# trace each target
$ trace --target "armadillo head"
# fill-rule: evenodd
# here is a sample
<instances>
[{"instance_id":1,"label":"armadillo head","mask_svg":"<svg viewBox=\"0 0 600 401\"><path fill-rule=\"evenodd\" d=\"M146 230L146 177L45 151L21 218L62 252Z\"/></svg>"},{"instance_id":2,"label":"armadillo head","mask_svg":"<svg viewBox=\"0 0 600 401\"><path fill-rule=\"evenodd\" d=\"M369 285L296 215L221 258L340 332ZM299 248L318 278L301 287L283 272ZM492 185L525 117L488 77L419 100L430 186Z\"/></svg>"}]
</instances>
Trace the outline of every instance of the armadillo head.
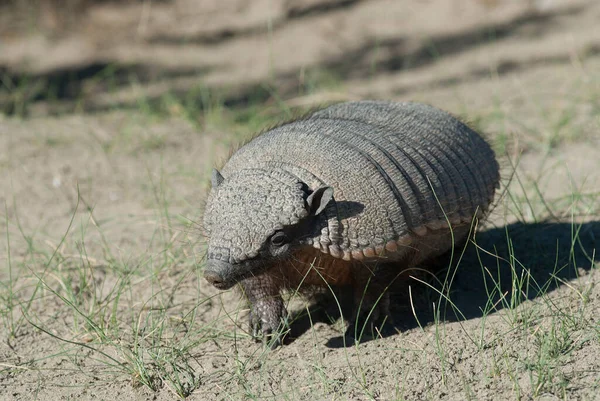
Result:
<instances>
[{"instance_id":1,"label":"armadillo head","mask_svg":"<svg viewBox=\"0 0 600 401\"><path fill-rule=\"evenodd\" d=\"M320 187L313 191L309 190L308 186L293 175L280 170L270 171L254 169L238 172L225 179L217 170L213 170L212 181L212 189L208 199L204 216L204 224L208 239L208 251L204 277L218 289L227 289L246 277L257 274L271 266L277 261L285 260L293 248L300 245L302 238L313 231L312 223L317 215L322 212L333 197L332 187Z\"/></svg>"}]
</instances>

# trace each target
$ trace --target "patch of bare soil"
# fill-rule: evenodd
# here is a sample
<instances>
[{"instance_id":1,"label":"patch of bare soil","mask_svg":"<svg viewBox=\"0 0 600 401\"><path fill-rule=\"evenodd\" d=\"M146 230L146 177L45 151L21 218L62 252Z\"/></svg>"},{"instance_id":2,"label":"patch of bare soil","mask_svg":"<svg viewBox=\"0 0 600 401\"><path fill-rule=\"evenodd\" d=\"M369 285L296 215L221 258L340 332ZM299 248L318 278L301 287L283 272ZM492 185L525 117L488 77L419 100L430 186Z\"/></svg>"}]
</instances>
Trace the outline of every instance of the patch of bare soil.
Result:
<instances>
[{"instance_id":1,"label":"patch of bare soil","mask_svg":"<svg viewBox=\"0 0 600 401\"><path fill-rule=\"evenodd\" d=\"M0 214L0 318L0 398L20 400L118 399L167 400L183 396L197 400L258 398L277 399L584 399L597 399L600 389L600 294L598 287L600 205L600 3L593 1L454 1L402 2L381 0L217 1L173 0L81 5L73 15L61 10L38 14L0 4L0 129L0 203L7 206ZM339 337L343 331L337 307L308 309L300 299L292 301L292 332L286 346L271 352L248 338L244 306L234 292L218 293L201 279L202 240L200 218L209 167L227 153L235 125L213 123L222 116L199 101L197 118L180 109L190 94L200 97L218 90L226 110L257 104L268 109L309 106L337 100L371 97L423 101L457 113L487 134L500 155L506 184L509 188L464 255L446 303L426 284L411 281L412 298L400 293L393 313L400 330L354 347L344 347ZM156 103L166 103L167 114L154 115Z\"/></svg>"}]
</instances>

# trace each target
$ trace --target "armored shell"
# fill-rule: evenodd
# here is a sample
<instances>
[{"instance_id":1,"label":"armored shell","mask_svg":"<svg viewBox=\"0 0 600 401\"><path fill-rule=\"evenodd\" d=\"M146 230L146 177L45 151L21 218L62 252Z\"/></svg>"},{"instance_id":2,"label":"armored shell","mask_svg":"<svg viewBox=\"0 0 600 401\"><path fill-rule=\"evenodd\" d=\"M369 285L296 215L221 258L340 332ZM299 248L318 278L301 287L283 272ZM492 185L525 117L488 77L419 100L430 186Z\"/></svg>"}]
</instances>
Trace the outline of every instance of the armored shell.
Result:
<instances>
[{"instance_id":1,"label":"armored shell","mask_svg":"<svg viewBox=\"0 0 600 401\"><path fill-rule=\"evenodd\" d=\"M479 134L446 112L424 104L380 101L358 101L338 104L263 133L235 152L222 169L225 184L246 182L217 190L233 192L217 201L215 188L208 199L205 224L209 230L219 230L221 234L210 236L217 239L209 251L209 257L235 263L255 255L268 234L284 225L296 223L304 217L301 199L317 187L329 186L333 188L334 202L329 202L320 217L323 221L319 228L303 239L304 243L336 258L347 260L367 260L384 256L392 260L402 258L405 250L414 242L427 243L428 233L463 225L484 214L492 201L500 180L499 167L492 149ZM261 186L260 200L234 193L244 187ZM236 205L228 217L223 215L222 204L234 200ZM227 238L230 231L240 231L240 225L248 225L234 242ZM290 188L289 194L269 194L270 188L283 188ZM266 185L275 179L281 186ZM256 228L264 224L262 231Z\"/></svg>"}]
</instances>

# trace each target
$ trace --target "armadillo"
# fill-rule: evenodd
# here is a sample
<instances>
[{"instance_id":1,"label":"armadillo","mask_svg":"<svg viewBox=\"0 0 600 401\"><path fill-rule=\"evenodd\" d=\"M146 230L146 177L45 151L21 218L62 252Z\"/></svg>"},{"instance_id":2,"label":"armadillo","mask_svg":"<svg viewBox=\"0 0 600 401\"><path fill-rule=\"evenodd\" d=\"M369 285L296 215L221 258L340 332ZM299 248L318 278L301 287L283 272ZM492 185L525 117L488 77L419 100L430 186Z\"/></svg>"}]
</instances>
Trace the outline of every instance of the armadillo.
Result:
<instances>
[{"instance_id":1,"label":"armadillo","mask_svg":"<svg viewBox=\"0 0 600 401\"><path fill-rule=\"evenodd\" d=\"M385 291L392 274L416 266L442 254L467 237L474 220L484 217L493 201L500 180L499 167L493 150L478 133L448 113L434 107L420 103L381 101L357 101L337 104L266 131L235 151L220 171L213 169L204 216L204 226L207 237L207 257L204 274L206 280L219 289L229 289L238 283L250 303L250 325L255 336L272 339L275 346L281 342L277 334L288 314L281 293L309 286L350 286L355 294L356 310L348 328L367 315L374 321L389 314L389 291Z\"/></svg>"}]
</instances>

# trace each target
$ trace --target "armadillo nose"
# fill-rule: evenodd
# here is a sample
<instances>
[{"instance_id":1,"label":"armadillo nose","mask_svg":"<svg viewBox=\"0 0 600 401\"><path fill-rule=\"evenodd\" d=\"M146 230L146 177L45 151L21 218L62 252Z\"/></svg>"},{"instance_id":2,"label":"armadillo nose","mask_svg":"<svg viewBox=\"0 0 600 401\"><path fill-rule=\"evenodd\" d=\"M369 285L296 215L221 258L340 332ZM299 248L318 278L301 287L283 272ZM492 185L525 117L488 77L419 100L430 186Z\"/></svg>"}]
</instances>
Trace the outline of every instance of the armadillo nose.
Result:
<instances>
[{"instance_id":1,"label":"armadillo nose","mask_svg":"<svg viewBox=\"0 0 600 401\"><path fill-rule=\"evenodd\" d=\"M227 289L231 287L235 284L235 280L232 280L232 268L229 263L218 260L212 259L208 259L205 267L204 274L205 279L211 284L215 287L219 289Z\"/></svg>"},{"instance_id":2,"label":"armadillo nose","mask_svg":"<svg viewBox=\"0 0 600 401\"><path fill-rule=\"evenodd\" d=\"M204 277L209 283L218 288L222 286L224 284L224 280L223 279L220 275L215 272L211 271L205 271L204 276Z\"/></svg>"}]
</instances>

